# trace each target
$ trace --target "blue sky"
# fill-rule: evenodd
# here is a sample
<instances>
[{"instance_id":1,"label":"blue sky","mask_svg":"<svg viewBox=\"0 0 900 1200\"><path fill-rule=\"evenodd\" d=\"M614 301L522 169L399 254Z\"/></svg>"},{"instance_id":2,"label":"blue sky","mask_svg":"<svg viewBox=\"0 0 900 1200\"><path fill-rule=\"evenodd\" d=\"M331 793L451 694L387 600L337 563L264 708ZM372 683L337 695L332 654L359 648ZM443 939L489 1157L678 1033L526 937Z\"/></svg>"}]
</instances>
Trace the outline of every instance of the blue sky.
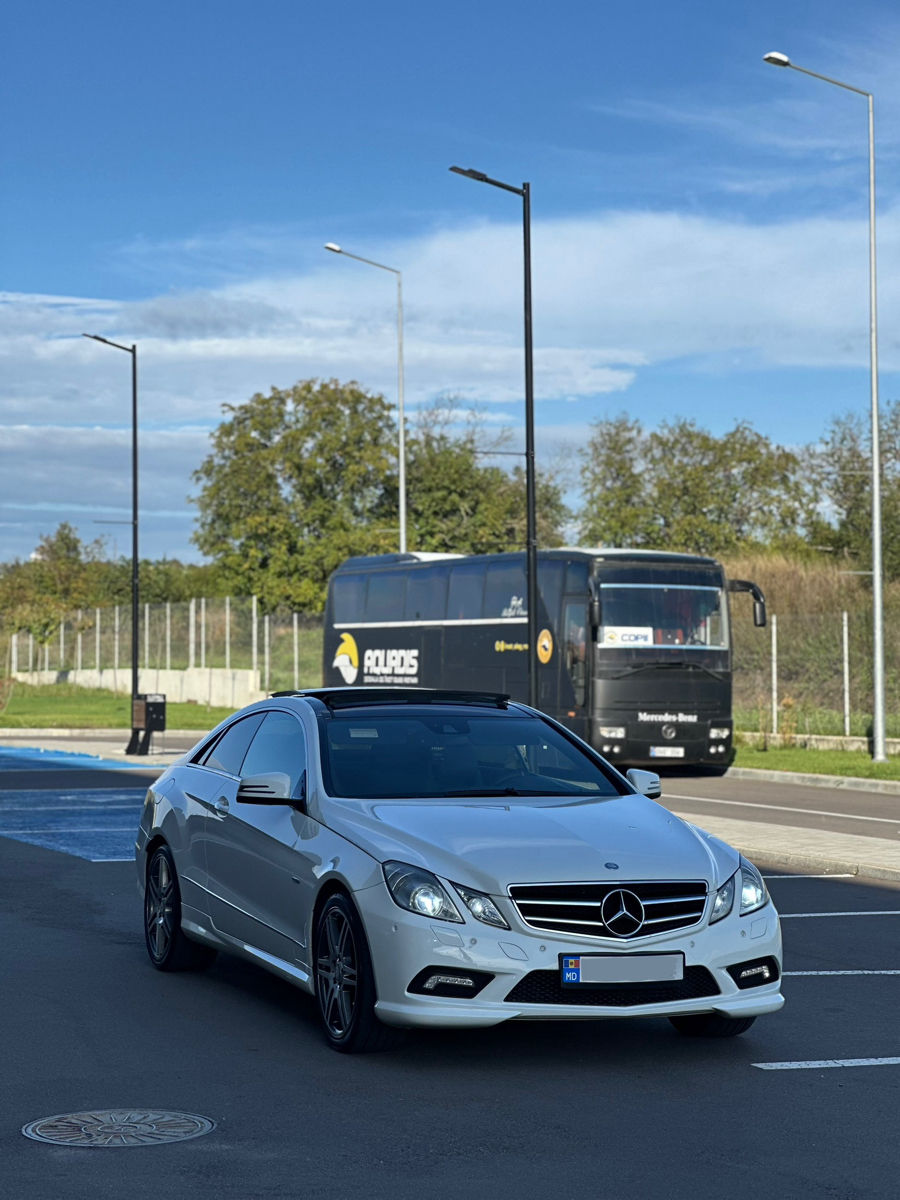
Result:
<instances>
[{"instance_id":1,"label":"blue sky","mask_svg":"<svg viewBox=\"0 0 900 1200\"><path fill-rule=\"evenodd\" d=\"M395 289L387 274L323 251L326 240L404 271L407 415L440 396L479 406L490 429L508 428L511 448L522 445L521 207L515 197L448 173L454 162L532 188L536 423L539 462L570 467L592 421L626 411L649 426L683 415L720 434L744 418L776 441L797 447L817 440L836 415L868 412L867 151L865 99L761 61L767 50L785 51L798 64L874 92L877 160L881 402L900 396L899 13L886 3L700 3L619 5L462 0L451 7L335 0L330 5L162 1L150 6L8 0L0 49L2 185L0 203L0 560L24 556L62 520L126 553L129 531L95 524L130 516L130 392L127 357L79 337L84 330L138 346L140 354L142 553L192 558L190 484L224 404L310 376L349 379L396 396Z\"/></svg>"}]
</instances>

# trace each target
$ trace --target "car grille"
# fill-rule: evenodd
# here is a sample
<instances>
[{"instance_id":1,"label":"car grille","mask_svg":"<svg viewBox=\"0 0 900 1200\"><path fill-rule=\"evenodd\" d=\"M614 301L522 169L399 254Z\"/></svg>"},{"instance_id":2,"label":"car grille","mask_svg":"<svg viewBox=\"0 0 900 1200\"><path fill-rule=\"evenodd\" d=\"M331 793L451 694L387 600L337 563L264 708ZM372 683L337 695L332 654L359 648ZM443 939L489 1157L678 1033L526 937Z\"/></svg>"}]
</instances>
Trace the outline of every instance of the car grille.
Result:
<instances>
[{"instance_id":1,"label":"car grille","mask_svg":"<svg viewBox=\"0 0 900 1200\"><path fill-rule=\"evenodd\" d=\"M562 987L558 970L534 970L518 982L504 999L506 1003L623 1008L648 1004L660 1004L719 995L719 990L711 973L703 966L687 966L683 979L678 981L631 984L609 984L593 987Z\"/></svg>"},{"instance_id":2,"label":"car grille","mask_svg":"<svg viewBox=\"0 0 900 1200\"><path fill-rule=\"evenodd\" d=\"M623 940L682 929L698 924L703 915L708 892L704 881L648 882L607 882L600 883L513 884L509 890L519 916L529 926L538 930L582 937L613 937ZM618 932L607 927L602 911L605 901L613 892L633 893L643 907L644 919L638 927ZM620 905L611 901L606 914Z\"/></svg>"}]
</instances>

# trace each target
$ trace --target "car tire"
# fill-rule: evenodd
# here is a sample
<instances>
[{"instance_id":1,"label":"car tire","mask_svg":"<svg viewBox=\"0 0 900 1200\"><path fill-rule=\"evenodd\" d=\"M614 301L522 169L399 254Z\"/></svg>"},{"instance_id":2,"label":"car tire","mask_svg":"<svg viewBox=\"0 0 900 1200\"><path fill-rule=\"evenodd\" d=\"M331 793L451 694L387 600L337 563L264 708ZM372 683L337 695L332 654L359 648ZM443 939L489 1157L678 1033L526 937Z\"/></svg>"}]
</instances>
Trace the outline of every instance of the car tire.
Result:
<instances>
[{"instance_id":1,"label":"car tire","mask_svg":"<svg viewBox=\"0 0 900 1200\"><path fill-rule=\"evenodd\" d=\"M335 893L327 899L317 919L314 943L315 989L319 1019L326 1040L333 1049L345 1053L375 1052L392 1048L403 1040L403 1031L381 1023L375 1014L376 989L370 954L364 930L355 906L345 893Z\"/></svg>"},{"instance_id":2,"label":"car tire","mask_svg":"<svg viewBox=\"0 0 900 1200\"><path fill-rule=\"evenodd\" d=\"M162 971L202 970L208 968L216 958L216 949L188 939L181 928L181 900L178 879L171 853L167 846L161 844L153 851L148 862L144 898L144 928L146 948L152 965Z\"/></svg>"},{"instance_id":3,"label":"car tire","mask_svg":"<svg viewBox=\"0 0 900 1200\"><path fill-rule=\"evenodd\" d=\"M671 1023L679 1033L688 1036L723 1038L740 1035L752 1026L756 1016L742 1017L729 1017L719 1013L702 1013L668 1017Z\"/></svg>"}]
</instances>

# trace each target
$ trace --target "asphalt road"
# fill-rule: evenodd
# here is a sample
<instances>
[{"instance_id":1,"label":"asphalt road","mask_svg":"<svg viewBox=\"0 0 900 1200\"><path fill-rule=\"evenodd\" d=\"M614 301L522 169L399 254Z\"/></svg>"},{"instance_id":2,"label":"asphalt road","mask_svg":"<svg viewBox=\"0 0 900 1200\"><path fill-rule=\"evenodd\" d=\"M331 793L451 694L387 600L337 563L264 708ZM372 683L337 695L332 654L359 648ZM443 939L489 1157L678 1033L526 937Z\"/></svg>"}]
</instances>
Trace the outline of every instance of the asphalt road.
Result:
<instances>
[{"instance_id":1,"label":"asphalt road","mask_svg":"<svg viewBox=\"0 0 900 1200\"><path fill-rule=\"evenodd\" d=\"M4 1036L0 1096L0 1196L22 1198L214 1197L223 1199L426 1196L557 1197L713 1199L726 1194L895 1200L900 1172L896 1114L900 1106L900 887L833 878L774 877L769 884L784 918L787 1006L739 1038L721 1042L683 1039L663 1020L509 1025L492 1030L415 1035L400 1051L369 1057L337 1056L320 1040L310 999L254 967L224 956L204 975L162 975L146 963L133 865L122 861L96 861L3 836L0 840L0 938L6 963L0 981ZM212 1133L189 1142L136 1148L70 1149L29 1141L20 1131L27 1122L56 1114L118 1106L166 1109L203 1115L217 1123ZM114 810L143 786L133 771L77 772L58 785L36 770L24 785L0 776L9 820L58 791L55 822L66 825L69 795L94 795L94 804ZM812 788L823 811L847 799ZM703 780L723 797L727 780Z\"/></svg>"}]
</instances>

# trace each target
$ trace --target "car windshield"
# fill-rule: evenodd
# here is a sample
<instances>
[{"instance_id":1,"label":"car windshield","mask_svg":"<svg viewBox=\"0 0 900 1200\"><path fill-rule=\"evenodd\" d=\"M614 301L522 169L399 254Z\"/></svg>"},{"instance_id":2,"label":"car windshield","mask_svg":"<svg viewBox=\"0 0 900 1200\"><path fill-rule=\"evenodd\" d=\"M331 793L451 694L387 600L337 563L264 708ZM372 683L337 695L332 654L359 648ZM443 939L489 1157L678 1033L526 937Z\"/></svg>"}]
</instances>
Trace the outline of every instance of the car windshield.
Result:
<instances>
[{"instance_id":1,"label":"car windshield","mask_svg":"<svg viewBox=\"0 0 900 1200\"><path fill-rule=\"evenodd\" d=\"M330 795L361 799L410 798L553 796L613 797L628 791L610 773L558 731L538 719L501 714L438 713L392 714L370 711L339 714L322 723L321 734L324 777Z\"/></svg>"}]
</instances>

